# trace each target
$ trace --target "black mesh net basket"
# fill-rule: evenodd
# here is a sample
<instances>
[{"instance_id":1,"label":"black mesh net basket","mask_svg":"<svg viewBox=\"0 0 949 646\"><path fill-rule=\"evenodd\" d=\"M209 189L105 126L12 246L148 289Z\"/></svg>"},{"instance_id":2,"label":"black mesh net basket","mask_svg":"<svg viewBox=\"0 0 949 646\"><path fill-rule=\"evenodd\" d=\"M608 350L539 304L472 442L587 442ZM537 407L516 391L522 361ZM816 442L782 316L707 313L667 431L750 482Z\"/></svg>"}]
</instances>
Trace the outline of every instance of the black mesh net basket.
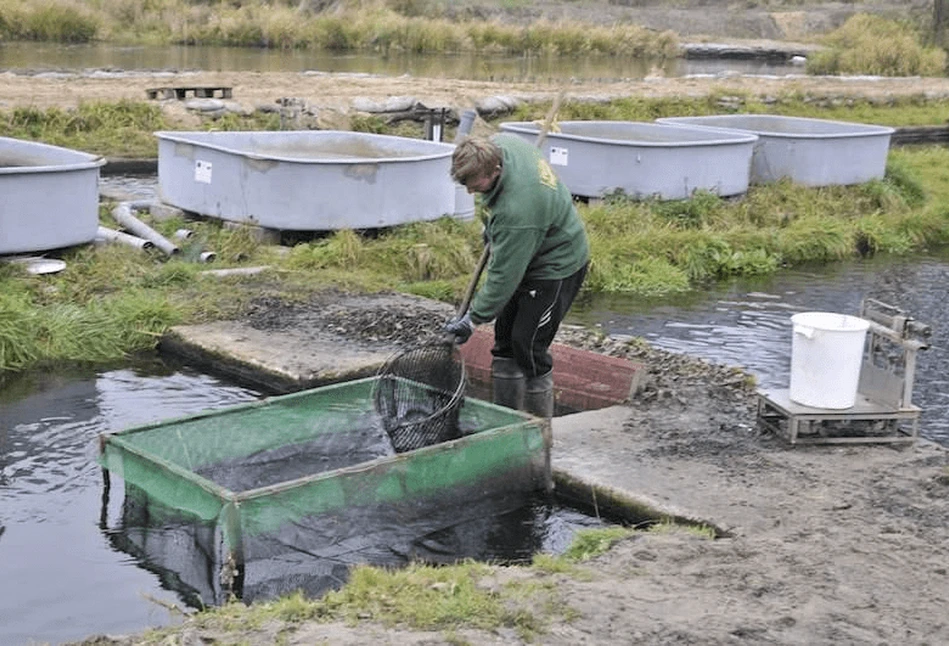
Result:
<instances>
[{"instance_id":1,"label":"black mesh net basket","mask_svg":"<svg viewBox=\"0 0 949 646\"><path fill-rule=\"evenodd\" d=\"M460 437L459 415L465 392L467 380L463 361L455 344L445 342L408 349L389 358L380 370L372 392L374 405L397 453L414 450Z\"/></svg>"}]
</instances>

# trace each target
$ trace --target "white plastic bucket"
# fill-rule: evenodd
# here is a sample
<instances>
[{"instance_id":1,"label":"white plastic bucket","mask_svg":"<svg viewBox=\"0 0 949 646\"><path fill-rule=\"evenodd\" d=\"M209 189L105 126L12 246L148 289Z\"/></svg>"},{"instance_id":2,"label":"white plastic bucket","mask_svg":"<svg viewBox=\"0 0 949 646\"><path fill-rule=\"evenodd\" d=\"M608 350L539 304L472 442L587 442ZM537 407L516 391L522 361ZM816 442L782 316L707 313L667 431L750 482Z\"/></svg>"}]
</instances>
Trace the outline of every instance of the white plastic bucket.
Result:
<instances>
[{"instance_id":1,"label":"white plastic bucket","mask_svg":"<svg viewBox=\"0 0 949 646\"><path fill-rule=\"evenodd\" d=\"M828 409L847 409L855 405L863 353L869 322L859 317L827 312L807 312L791 316L793 325L790 387L789 398L796 403L810 407Z\"/></svg>"}]
</instances>

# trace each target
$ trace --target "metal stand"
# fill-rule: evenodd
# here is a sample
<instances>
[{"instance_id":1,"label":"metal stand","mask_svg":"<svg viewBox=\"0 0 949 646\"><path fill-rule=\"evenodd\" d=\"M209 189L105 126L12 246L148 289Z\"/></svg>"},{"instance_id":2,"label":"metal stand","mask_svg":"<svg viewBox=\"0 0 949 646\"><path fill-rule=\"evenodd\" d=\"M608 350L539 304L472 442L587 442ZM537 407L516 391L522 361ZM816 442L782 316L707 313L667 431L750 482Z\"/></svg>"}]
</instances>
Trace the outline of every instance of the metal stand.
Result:
<instances>
[{"instance_id":1,"label":"metal stand","mask_svg":"<svg viewBox=\"0 0 949 646\"><path fill-rule=\"evenodd\" d=\"M808 407L792 402L789 398L789 389L758 391L757 424L785 437L792 444L873 443L914 442L918 435L918 419L921 409L915 406L902 409L894 409L871 401L859 393L854 406L843 410L834 410ZM908 429L904 427L904 421L908 423Z\"/></svg>"},{"instance_id":2,"label":"metal stand","mask_svg":"<svg viewBox=\"0 0 949 646\"><path fill-rule=\"evenodd\" d=\"M443 138L443 132L447 117L449 112L447 108L434 108L429 110L424 116L425 134L425 138L430 141L442 142Z\"/></svg>"},{"instance_id":3,"label":"metal stand","mask_svg":"<svg viewBox=\"0 0 949 646\"><path fill-rule=\"evenodd\" d=\"M918 435L918 422L921 409L911 403L917 352L927 348L931 329L907 316L901 310L872 299L864 299L860 316L870 322L859 381L857 397L853 407L842 410L815 408L798 404L790 400L788 389L758 390L757 421L759 425L785 437L792 444L893 443L914 443Z\"/></svg>"}]
</instances>

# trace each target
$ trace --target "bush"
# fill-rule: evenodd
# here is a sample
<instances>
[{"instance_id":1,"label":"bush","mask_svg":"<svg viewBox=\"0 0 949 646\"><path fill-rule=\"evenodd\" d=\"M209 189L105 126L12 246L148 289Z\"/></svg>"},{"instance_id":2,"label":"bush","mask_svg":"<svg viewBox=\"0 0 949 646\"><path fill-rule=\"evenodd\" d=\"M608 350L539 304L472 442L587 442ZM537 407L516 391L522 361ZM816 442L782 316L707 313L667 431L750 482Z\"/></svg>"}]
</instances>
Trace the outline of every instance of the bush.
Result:
<instances>
[{"instance_id":1,"label":"bush","mask_svg":"<svg viewBox=\"0 0 949 646\"><path fill-rule=\"evenodd\" d=\"M91 15L83 9L66 4L49 2L40 5L25 15L17 37L33 40L67 43L84 43L92 41L95 37L99 29L98 21Z\"/></svg>"},{"instance_id":2,"label":"bush","mask_svg":"<svg viewBox=\"0 0 949 646\"><path fill-rule=\"evenodd\" d=\"M824 42L826 49L819 52L809 58L807 66L808 74L866 74L886 76L944 76L946 65L946 54L942 49L922 47L917 34L908 25L866 14L858 14L849 18L843 26L826 36Z\"/></svg>"}]
</instances>

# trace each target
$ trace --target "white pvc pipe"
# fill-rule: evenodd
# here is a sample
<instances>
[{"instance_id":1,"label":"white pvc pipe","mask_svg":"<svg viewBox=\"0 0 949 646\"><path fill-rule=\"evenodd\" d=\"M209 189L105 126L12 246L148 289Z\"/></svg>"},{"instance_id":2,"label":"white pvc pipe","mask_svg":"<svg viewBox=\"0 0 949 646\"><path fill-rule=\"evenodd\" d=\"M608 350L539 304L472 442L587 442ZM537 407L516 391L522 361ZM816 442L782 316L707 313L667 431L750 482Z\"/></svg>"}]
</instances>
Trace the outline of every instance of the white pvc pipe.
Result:
<instances>
[{"instance_id":1,"label":"white pvc pipe","mask_svg":"<svg viewBox=\"0 0 949 646\"><path fill-rule=\"evenodd\" d=\"M206 270L199 273L202 275L216 277L241 276L254 275L261 273L270 269L270 266L258 266L254 267L232 268L212 270Z\"/></svg>"},{"instance_id":2,"label":"white pvc pipe","mask_svg":"<svg viewBox=\"0 0 949 646\"><path fill-rule=\"evenodd\" d=\"M99 226L97 232L97 237L109 242L115 242L125 244L143 250L151 249L155 246L151 241L119 231L105 227Z\"/></svg>"},{"instance_id":3,"label":"white pvc pipe","mask_svg":"<svg viewBox=\"0 0 949 646\"><path fill-rule=\"evenodd\" d=\"M112 214L113 218L121 225L136 235L152 242L155 246L168 255L173 255L179 253L179 248L166 238L143 222L132 215L132 211L133 205L139 206L144 203L123 202L113 209Z\"/></svg>"}]
</instances>

